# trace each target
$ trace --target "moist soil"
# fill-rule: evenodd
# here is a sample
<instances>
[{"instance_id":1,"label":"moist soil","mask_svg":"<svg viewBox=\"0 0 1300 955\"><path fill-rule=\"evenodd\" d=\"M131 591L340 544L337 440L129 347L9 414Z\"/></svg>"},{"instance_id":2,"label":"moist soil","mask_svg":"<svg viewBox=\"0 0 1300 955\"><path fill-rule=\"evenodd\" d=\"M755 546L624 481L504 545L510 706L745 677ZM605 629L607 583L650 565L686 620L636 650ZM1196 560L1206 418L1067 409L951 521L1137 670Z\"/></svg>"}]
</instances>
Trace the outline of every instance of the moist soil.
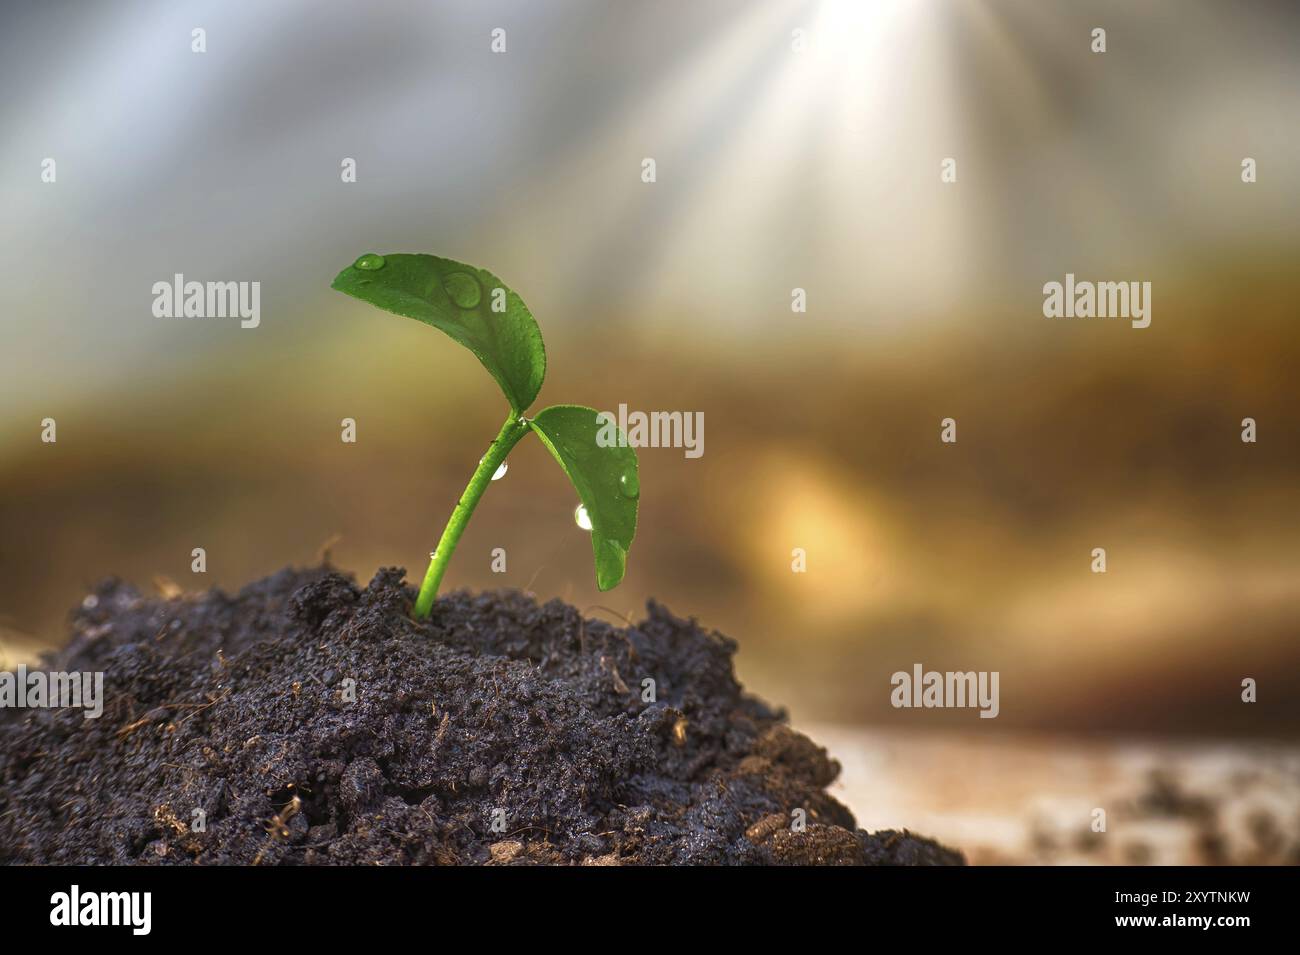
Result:
<instances>
[{"instance_id":1,"label":"moist soil","mask_svg":"<svg viewBox=\"0 0 1300 955\"><path fill-rule=\"evenodd\" d=\"M825 792L840 770L824 749L788 727L785 714L744 693L733 672L734 642L650 603L646 619L625 629L589 619L557 599L543 605L517 591L441 597L428 623L408 617L414 595L401 569L382 569L364 590L346 576L325 568L281 571L231 596L215 591L191 597L148 598L116 579L101 583L73 615L71 642L44 660L50 670L104 672L104 711L96 720L72 709L0 709L0 862L105 864L961 864L961 855L905 831L860 831L849 811ZM791 825L803 809L807 829Z\"/></svg>"}]
</instances>

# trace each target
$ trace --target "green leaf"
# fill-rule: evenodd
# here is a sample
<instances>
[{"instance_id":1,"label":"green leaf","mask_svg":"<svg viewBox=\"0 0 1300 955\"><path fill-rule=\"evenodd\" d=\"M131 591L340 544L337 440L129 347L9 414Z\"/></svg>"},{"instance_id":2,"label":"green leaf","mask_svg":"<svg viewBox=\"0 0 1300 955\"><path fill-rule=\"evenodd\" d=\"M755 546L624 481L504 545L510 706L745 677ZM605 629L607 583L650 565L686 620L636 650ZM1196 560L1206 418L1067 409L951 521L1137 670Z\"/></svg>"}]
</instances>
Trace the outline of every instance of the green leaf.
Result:
<instances>
[{"instance_id":1,"label":"green leaf","mask_svg":"<svg viewBox=\"0 0 1300 955\"><path fill-rule=\"evenodd\" d=\"M638 463L635 452L627 443L616 423L607 418L602 420L594 409L572 405L557 405L542 410L529 423L565 471L575 488L592 524L592 542L598 586L601 591L609 590L620 582L625 574L627 554L635 534L639 493Z\"/></svg>"},{"instance_id":2,"label":"green leaf","mask_svg":"<svg viewBox=\"0 0 1300 955\"><path fill-rule=\"evenodd\" d=\"M425 254L376 255L368 252L337 275L331 287L378 307L438 328L469 349L495 378L515 412L522 414L535 400L545 376L546 360L541 331L525 303L492 273L456 261Z\"/></svg>"}]
</instances>

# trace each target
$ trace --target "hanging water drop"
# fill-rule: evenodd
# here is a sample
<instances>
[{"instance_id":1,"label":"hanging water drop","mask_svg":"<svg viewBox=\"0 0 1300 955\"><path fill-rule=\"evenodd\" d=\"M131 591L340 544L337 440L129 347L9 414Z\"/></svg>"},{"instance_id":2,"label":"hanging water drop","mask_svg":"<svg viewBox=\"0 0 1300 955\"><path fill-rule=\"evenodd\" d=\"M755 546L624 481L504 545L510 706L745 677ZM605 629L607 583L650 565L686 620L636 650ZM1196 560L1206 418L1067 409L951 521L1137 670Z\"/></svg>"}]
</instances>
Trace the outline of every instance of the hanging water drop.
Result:
<instances>
[{"instance_id":1,"label":"hanging water drop","mask_svg":"<svg viewBox=\"0 0 1300 955\"><path fill-rule=\"evenodd\" d=\"M502 462L495 471L491 478L491 481L497 481L504 477L508 470L508 462ZM485 460L481 457L479 462L480 464Z\"/></svg>"},{"instance_id":2,"label":"hanging water drop","mask_svg":"<svg viewBox=\"0 0 1300 955\"><path fill-rule=\"evenodd\" d=\"M359 257L354 264L357 269L369 271L377 270L383 268L386 261L383 256L372 253L366 253Z\"/></svg>"},{"instance_id":3,"label":"hanging water drop","mask_svg":"<svg viewBox=\"0 0 1300 955\"><path fill-rule=\"evenodd\" d=\"M586 531L591 531L593 527L590 517L585 507L580 503L575 509L574 514L575 523L582 529Z\"/></svg>"}]
</instances>

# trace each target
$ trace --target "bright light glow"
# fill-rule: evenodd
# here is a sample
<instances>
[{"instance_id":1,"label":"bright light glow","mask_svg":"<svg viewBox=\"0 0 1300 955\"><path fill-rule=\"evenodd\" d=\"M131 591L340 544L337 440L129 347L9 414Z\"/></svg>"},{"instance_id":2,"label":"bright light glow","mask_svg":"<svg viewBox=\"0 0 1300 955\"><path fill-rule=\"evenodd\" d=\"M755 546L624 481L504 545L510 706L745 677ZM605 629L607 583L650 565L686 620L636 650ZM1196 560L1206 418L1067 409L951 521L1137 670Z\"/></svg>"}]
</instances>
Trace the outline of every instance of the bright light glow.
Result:
<instances>
[{"instance_id":1,"label":"bright light glow","mask_svg":"<svg viewBox=\"0 0 1300 955\"><path fill-rule=\"evenodd\" d=\"M846 65L861 61L867 50L878 49L880 39L888 39L886 32L894 21L911 6L916 6L915 0L822 0L812 31L811 38L814 51L820 50L822 55L830 62Z\"/></svg>"}]
</instances>

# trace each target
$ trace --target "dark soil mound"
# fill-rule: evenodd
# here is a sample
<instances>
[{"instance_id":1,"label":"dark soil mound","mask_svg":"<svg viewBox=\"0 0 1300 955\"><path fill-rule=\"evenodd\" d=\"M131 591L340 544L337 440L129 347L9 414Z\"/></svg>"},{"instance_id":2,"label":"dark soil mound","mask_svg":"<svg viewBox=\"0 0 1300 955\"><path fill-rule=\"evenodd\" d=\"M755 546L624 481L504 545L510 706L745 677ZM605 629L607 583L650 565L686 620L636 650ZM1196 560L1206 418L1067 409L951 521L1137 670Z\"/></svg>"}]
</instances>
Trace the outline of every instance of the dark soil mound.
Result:
<instances>
[{"instance_id":1,"label":"dark soil mound","mask_svg":"<svg viewBox=\"0 0 1300 955\"><path fill-rule=\"evenodd\" d=\"M45 863L843 863L900 864L958 863L961 856L908 833L856 831L852 814L823 791L839 771L823 750L784 724L785 715L742 693L731 668L735 643L650 605L648 619L627 630L588 620L557 600L542 606L518 593L445 596L426 625L410 621L402 570L382 569L364 591L344 576L322 569L280 572L230 597L215 591L196 598L146 599L118 581L103 583L76 614L70 646L47 661L53 670L105 671L105 712L96 720L77 710L0 710L0 861ZM641 701L646 677L655 680L656 702ZM796 808L806 812L806 832L791 831Z\"/></svg>"}]
</instances>

